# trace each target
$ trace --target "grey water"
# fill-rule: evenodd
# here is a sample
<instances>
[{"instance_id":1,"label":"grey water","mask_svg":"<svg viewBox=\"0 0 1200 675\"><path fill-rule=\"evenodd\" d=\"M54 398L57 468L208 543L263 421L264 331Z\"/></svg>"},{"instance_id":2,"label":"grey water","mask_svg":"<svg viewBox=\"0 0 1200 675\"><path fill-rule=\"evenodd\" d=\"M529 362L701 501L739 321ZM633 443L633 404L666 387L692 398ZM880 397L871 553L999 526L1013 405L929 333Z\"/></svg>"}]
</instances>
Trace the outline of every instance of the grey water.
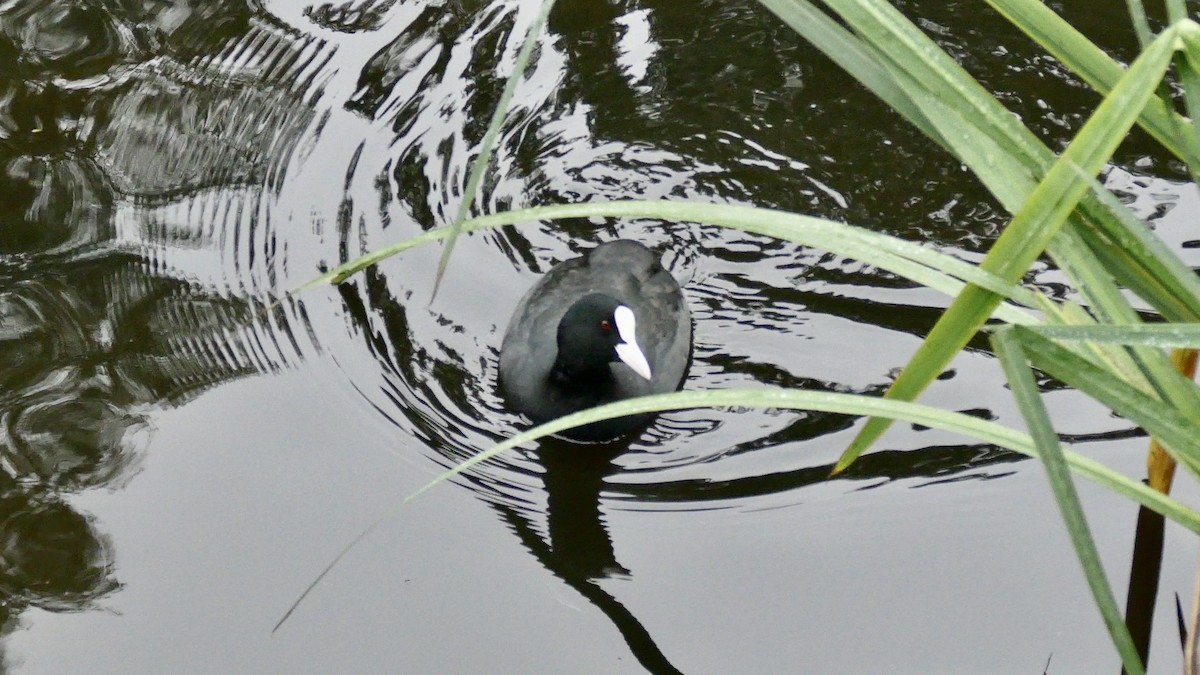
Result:
<instances>
[{"instance_id":1,"label":"grey water","mask_svg":"<svg viewBox=\"0 0 1200 675\"><path fill-rule=\"evenodd\" d=\"M829 470L862 422L842 415L712 408L665 414L638 436L600 447L550 440L506 454L396 510L395 505L444 469L526 427L497 396L496 362L504 326L521 293L552 265L611 238L635 238L654 248L683 285L696 326L688 390L771 386L880 395L950 300L853 259L716 227L642 220L530 223L463 236L436 299L430 300L439 247L428 244L389 259L339 287L285 294L335 264L450 221L464 195L467 171L538 3L529 1L352 0L339 6L271 0L50 2L0 1L0 673L306 672L501 673L1118 673L1118 664L1037 462L964 438L900 423L846 474L830 481ZM563 202L647 198L762 205L863 225L978 262L1008 217L968 173L755 2L704 0L564 0L554 9L505 127L475 213ZM982 3L908 1L897 4L1053 148L1062 148L1100 99ZM1132 136L1103 180L1196 265L1198 199L1183 173L1147 137ZM1140 479L1147 440L1127 422L1068 390L1046 394L1058 430L1080 451ZM973 346L921 400L1021 427L995 358ZM1168 524L1149 672L1180 671L1174 597L1192 597L1196 537ZM1125 594L1136 511L1128 502L1081 480L1080 489L1115 591ZM1050 4L1119 59L1136 53L1123 4L1073 1ZM389 517L354 549L273 635L276 620L341 548L385 513ZM1063 293L1062 278L1039 262L1030 279Z\"/></svg>"}]
</instances>

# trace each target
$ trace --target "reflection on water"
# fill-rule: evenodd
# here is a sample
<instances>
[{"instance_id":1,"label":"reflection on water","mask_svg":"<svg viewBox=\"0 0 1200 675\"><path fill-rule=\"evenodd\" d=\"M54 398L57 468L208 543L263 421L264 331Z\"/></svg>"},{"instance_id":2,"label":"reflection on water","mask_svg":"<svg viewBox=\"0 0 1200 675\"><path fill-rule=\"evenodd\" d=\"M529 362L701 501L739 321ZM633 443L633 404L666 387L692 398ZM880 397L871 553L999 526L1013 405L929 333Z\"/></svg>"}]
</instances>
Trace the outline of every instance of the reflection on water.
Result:
<instances>
[{"instance_id":1,"label":"reflection on water","mask_svg":"<svg viewBox=\"0 0 1200 675\"><path fill-rule=\"evenodd\" d=\"M5 563L0 572L0 633L5 634L15 629L20 613L30 605L53 611L77 610L119 587L113 575L113 553L103 535L97 532L89 518L73 510L51 493L19 487L9 479L0 479L0 557Z\"/></svg>"},{"instance_id":2,"label":"reflection on water","mask_svg":"<svg viewBox=\"0 0 1200 675\"><path fill-rule=\"evenodd\" d=\"M538 458L544 468L543 483L546 493L546 536L541 536L530 512L501 502L493 504L525 546L543 566L562 580L607 616L623 637L635 658L651 673L679 673L677 669L655 643L653 637L636 616L621 602L597 583L609 578L626 579L632 575L617 559L600 504L606 477L618 470L610 461L623 449L618 442L581 457L577 447L568 442L551 439L540 444Z\"/></svg>"},{"instance_id":3,"label":"reflection on water","mask_svg":"<svg viewBox=\"0 0 1200 675\"><path fill-rule=\"evenodd\" d=\"M304 14L317 25L327 29L344 32L372 31L380 27L387 13L397 0L351 0L343 3L327 3L306 7Z\"/></svg>"},{"instance_id":4,"label":"reflection on water","mask_svg":"<svg viewBox=\"0 0 1200 675\"><path fill-rule=\"evenodd\" d=\"M504 410L495 390L498 328L536 275L604 239L635 236L655 249L683 284L697 325L690 389L762 385L877 394L947 301L857 262L771 240L685 223L580 221L506 228L463 239L438 302L429 304L433 251L412 252L352 279L325 305L275 299L319 269L448 221L462 199L467 171L536 3L367 0L281 7L243 1L113 0L84 4L25 0L0 4L0 85L0 531L0 635L14 630L25 607L67 611L88 607L121 585L114 552L89 517L70 508L72 492L122 486L134 477L151 441L155 413L238 378L295 366L325 349L364 405L391 425L407 451L448 466L510 434L525 422ZM854 222L977 257L1006 217L955 162L937 153L755 3L581 0L558 4L502 136L477 212L555 202L644 197L762 204ZM614 510L759 509L799 503L801 489L824 481L855 420L836 415L750 410L703 410L665 414L641 436L586 450L553 439L480 467L461 482L498 511L532 555L613 622L642 666L654 672L677 672L643 623L619 600L621 584L638 574L623 564L606 520ZM889 437L890 447L863 458L839 479L867 488L902 479L920 486L1007 476L1016 455L910 427ZM951 3L929 9L926 26L972 69L1044 78L1041 57L995 48L1024 42L995 18L941 34ZM1075 126L1093 100L1076 81L1057 71L1050 106L1002 92L1006 102L1045 137ZM1009 423L1012 409L991 409L1006 395L987 355L974 352L941 382L980 393L972 412ZM1121 420L1103 419L1074 434L1093 441L1130 435ZM298 25L285 25L270 10L295 12ZM1159 198L1142 210L1166 213ZM1121 187L1135 180L1114 170Z\"/></svg>"},{"instance_id":5,"label":"reflection on water","mask_svg":"<svg viewBox=\"0 0 1200 675\"><path fill-rule=\"evenodd\" d=\"M288 364L299 350L289 328L295 320L286 309L272 310L268 298L200 280L160 263L165 250L221 247L267 240L268 235L218 233L197 204L215 190L253 209L252 198L281 177L277 161L288 154L313 113L298 103L305 84L290 67L309 45L280 34L275 36L241 3L205 3L203 8L181 3L114 3L106 7L69 3L16 2L0 9L0 72L17 75L0 83L0 386L0 632L12 631L23 608L34 606L53 611L79 610L120 586L109 543L87 515L74 511L65 496L88 488L118 488L136 474L151 432L154 408L178 405L219 384ZM258 60L242 59L237 73L211 59L234 50L230 36L258 39ZM195 214L163 224L155 210L170 207Z\"/></svg>"}]
</instances>

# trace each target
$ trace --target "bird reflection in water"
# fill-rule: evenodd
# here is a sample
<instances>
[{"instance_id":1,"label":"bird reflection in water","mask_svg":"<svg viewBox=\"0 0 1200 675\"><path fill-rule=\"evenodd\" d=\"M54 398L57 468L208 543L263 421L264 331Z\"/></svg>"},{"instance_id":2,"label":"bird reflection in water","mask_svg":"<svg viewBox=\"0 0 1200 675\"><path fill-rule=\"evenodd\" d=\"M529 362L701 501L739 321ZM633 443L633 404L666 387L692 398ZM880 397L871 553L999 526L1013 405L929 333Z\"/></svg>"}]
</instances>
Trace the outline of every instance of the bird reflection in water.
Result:
<instances>
[{"instance_id":1,"label":"bird reflection in water","mask_svg":"<svg viewBox=\"0 0 1200 675\"><path fill-rule=\"evenodd\" d=\"M630 441L626 439L604 444L582 445L554 438L541 441L537 459L544 469L543 482L547 495L548 541L541 536L526 513L508 504L494 504L523 543L544 567L561 579L607 616L624 638L632 653L642 666L652 673L680 673L658 647L647 628L615 597L596 582L611 578L631 579L633 574L618 561L601 505L607 477L619 471L613 460L628 448Z\"/></svg>"}]
</instances>

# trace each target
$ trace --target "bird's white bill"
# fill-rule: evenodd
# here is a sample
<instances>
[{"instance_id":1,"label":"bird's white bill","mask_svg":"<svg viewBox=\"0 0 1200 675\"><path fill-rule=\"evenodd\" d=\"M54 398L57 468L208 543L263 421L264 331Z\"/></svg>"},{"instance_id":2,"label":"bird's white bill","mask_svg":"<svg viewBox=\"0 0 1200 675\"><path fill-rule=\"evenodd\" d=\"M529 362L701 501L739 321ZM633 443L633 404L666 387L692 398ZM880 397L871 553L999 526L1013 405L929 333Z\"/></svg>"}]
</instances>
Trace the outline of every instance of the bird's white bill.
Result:
<instances>
[{"instance_id":1,"label":"bird's white bill","mask_svg":"<svg viewBox=\"0 0 1200 675\"><path fill-rule=\"evenodd\" d=\"M647 380L651 380L651 372L649 364L644 355L636 343L631 344L627 343L619 343L616 347L616 351L620 359L640 376Z\"/></svg>"},{"instance_id":2,"label":"bird's white bill","mask_svg":"<svg viewBox=\"0 0 1200 675\"><path fill-rule=\"evenodd\" d=\"M614 315L619 337L623 342L616 344L616 351L619 358L640 376L647 380L651 380L651 372L649 363L637 343L636 338L636 322L633 310L623 305L616 308Z\"/></svg>"}]
</instances>

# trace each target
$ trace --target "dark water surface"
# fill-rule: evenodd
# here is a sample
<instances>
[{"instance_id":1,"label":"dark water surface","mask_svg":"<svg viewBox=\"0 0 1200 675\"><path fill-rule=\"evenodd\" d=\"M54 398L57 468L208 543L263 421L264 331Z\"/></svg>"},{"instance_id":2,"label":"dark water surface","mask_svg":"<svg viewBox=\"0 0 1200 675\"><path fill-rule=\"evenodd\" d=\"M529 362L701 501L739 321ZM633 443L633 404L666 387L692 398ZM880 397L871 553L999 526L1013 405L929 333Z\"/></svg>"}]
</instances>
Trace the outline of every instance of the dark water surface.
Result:
<instances>
[{"instance_id":1,"label":"dark water surface","mask_svg":"<svg viewBox=\"0 0 1200 675\"><path fill-rule=\"evenodd\" d=\"M445 467L524 427L496 396L497 347L518 297L550 265L615 236L638 238L656 249L685 286L697 337L687 389L766 385L880 394L949 301L850 259L715 228L642 221L531 224L463 237L436 302L429 303L437 247L410 250L344 285L272 305L286 291L340 261L448 221L461 201L468 167L537 3L365 0L334 6L268 0L37 2L0 2L0 671L23 672L994 673L1100 673L1120 670L1036 463L947 434L899 425L843 479L824 480L858 423L838 415L722 409L671 413L623 444L578 448L555 440L514 452L424 496L364 540L273 637L270 628L325 563L358 531ZM763 204L853 222L977 260L1007 219L971 177L753 2L564 0L554 14L506 128L479 210L634 197ZM1054 147L1062 147L1098 99L980 3L908 1L904 9ZM1145 137L1131 138L1104 179L1196 263L1198 194ZM1146 442L1124 422L1068 391L1047 396L1057 423L1081 451L1140 478ZM964 353L922 400L1020 426L994 358L979 349ZM1150 672L1179 672L1173 597L1191 595L1197 549L1195 537L1169 525ZM1080 488L1118 595L1126 586L1135 509L1086 482ZM1133 51L1122 2L1051 3L1122 58ZM1053 290L1061 277L1038 269L1037 280Z\"/></svg>"}]
</instances>

